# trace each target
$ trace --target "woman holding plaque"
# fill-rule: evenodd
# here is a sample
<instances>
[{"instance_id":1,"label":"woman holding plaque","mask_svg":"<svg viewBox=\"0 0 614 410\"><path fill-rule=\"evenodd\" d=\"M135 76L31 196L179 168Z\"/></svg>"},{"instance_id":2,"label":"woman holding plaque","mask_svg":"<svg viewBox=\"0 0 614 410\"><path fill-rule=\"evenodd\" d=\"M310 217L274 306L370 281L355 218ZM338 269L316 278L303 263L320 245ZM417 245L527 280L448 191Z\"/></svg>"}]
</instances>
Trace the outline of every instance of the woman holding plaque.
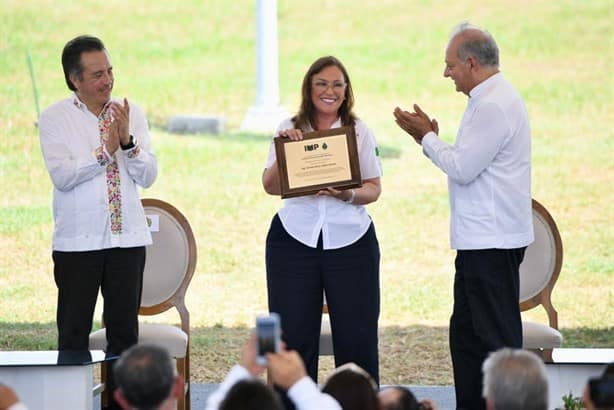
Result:
<instances>
[{"instance_id":1,"label":"woman holding plaque","mask_svg":"<svg viewBox=\"0 0 614 410\"><path fill-rule=\"evenodd\" d=\"M302 140L305 133L351 126L355 131L362 186L344 190L328 187L314 194L284 199L283 206L273 218L266 240L266 262L269 311L280 314L282 325L282 336L288 347L300 353L310 376L317 381L318 355L323 299L325 293L330 316L336 367L352 361L366 370L379 384L378 357L379 276L380 250L374 226L364 206L377 200L381 192L380 177L382 173L376 141L372 132L352 111L354 100L350 79L342 63L334 57L328 56L317 59L305 74L302 85L302 101L297 115L282 122L275 135L297 141ZM275 144L271 144L262 183L266 192L272 195L281 195L280 175L277 163Z\"/></svg>"}]
</instances>

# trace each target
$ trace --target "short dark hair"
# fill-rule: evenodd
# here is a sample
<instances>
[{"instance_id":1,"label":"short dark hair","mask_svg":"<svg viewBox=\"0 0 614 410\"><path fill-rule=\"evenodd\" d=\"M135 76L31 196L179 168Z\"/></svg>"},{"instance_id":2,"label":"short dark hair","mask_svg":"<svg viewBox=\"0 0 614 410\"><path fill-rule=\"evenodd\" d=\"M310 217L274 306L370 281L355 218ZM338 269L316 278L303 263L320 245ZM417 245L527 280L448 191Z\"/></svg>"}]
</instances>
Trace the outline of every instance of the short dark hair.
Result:
<instances>
[{"instance_id":1,"label":"short dark hair","mask_svg":"<svg viewBox=\"0 0 614 410\"><path fill-rule=\"evenodd\" d=\"M114 372L116 383L122 394L131 406L141 409L155 409L169 397L176 377L174 363L168 351L161 347L145 344L132 346L121 355L114 368Z\"/></svg>"},{"instance_id":2,"label":"short dark hair","mask_svg":"<svg viewBox=\"0 0 614 410\"><path fill-rule=\"evenodd\" d=\"M336 369L327 380L322 388L322 392L326 393L333 397L340 405L345 410L379 410L379 400L377 394L377 385L369 374L363 369L352 363L348 363Z\"/></svg>"},{"instance_id":3,"label":"short dark hair","mask_svg":"<svg viewBox=\"0 0 614 410\"><path fill-rule=\"evenodd\" d=\"M81 55L83 52L94 51L102 51L106 50L104 44L99 38L87 35L83 35L75 38L66 43L62 53L62 64L66 83L69 89L73 91L77 90L70 80L71 75L77 76L77 78L82 79L83 69L81 62Z\"/></svg>"},{"instance_id":4,"label":"short dark hair","mask_svg":"<svg viewBox=\"0 0 614 410\"><path fill-rule=\"evenodd\" d=\"M240 381L233 385L222 402L220 403L219 410L282 410L283 406L276 392L262 382L258 379L246 379Z\"/></svg>"},{"instance_id":5,"label":"short dark hair","mask_svg":"<svg viewBox=\"0 0 614 410\"><path fill-rule=\"evenodd\" d=\"M402 386L390 386L384 390L393 390L399 392L398 401L393 405L389 405L383 408L383 410L419 410L422 408L420 404L417 400L413 393L408 389Z\"/></svg>"}]
</instances>

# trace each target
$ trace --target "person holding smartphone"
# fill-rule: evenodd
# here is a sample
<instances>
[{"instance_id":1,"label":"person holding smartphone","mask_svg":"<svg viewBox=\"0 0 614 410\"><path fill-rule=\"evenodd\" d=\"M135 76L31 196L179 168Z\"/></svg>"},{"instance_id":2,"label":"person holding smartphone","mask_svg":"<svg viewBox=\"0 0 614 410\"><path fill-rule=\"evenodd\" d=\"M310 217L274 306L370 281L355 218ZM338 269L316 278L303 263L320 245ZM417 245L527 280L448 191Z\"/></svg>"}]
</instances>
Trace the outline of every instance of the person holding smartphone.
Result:
<instances>
[{"instance_id":1,"label":"person holding smartphone","mask_svg":"<svg viewBox=\"0 0 614 410\"><path fill-rule=\"evenodd\" d=\"M339 403L331 396L320 391L317 385L307 376L303 362L296 351L289 351L279 346L279 351L270 351L264 354L266 358L266 365L259 358L261 350L257 326L256 332L252 333L243 347L240 362L232 368L218 388L208 397L205 410L218 410L230 408L238 408L241 403L251 402L252 408L277 408L282 406L278 401L278 395L269 385L265 384L259 376L267 369L274 384L283 389L287 394L290 403L298 410L341 410Z\"/></svg>"},{"instance_id":2,"label":"person holding smartphone","mask_svg":"<svg viewBox=\"0 0 614 410\"><path fill-rule=\"evenodd\" d=\"M256 362L262 366L266 366L267 362L266 357L267 353L275 353L279 352L281 345L281 332L279 315L272 313L270 315L257 317L256 322L257 348Z\"/></svg>"},{"instance_id":3,"label":"person holding smartphone","mask_svg":"<svg viewBox=\"0 0 614 410\"><path fill-rule=\"evenodd\" d=\"M372 132L353 112L354 98L350 79L344 65L332 55L317 59L309 68L302 82L302 100L298 113L280 124L275 135L301 141L303 133L347 126L354 126L362 181L362 186L351 190L323 189L313 195L284 199L283 206L273 218L266 240L266 262L269 311L280 315L284 341L290 349L298 351L306 366L309 376L317 381L319 345L323 299L325 293L331 321L336 367L352 361L363 368L379 383L378 357L378 320L380 308L379 279L380 251L374 225L364 206L379 199L381 191L380 179L382 172L376 141ZM274 143L271 143L262 181L265 191L272 195L281 195L280 180Z\"/></svg>"}]
</instances>

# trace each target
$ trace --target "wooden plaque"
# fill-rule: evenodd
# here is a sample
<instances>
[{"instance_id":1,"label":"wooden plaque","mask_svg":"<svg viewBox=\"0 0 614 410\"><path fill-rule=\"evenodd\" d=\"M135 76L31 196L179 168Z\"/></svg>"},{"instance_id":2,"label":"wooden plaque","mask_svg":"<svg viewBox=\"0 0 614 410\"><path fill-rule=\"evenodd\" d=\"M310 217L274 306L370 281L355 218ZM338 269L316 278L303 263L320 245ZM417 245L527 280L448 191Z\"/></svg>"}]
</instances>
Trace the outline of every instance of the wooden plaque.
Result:
<instances>
[{"instance_id":1,"label":"wooden plaque","mask_svg":"<svg viewBox=\"0 0 614 410\"><path fill-rule=\"evenodd\" d=\"M328 130L318 131L303 134L303 140L296 141L283 137L278 137L274 139L281 186L281 197L285 198L310 195L328 187L339 189L347 189L361 186L362 184L355 132L352 125Z\"/></svg>"}]
</instances>

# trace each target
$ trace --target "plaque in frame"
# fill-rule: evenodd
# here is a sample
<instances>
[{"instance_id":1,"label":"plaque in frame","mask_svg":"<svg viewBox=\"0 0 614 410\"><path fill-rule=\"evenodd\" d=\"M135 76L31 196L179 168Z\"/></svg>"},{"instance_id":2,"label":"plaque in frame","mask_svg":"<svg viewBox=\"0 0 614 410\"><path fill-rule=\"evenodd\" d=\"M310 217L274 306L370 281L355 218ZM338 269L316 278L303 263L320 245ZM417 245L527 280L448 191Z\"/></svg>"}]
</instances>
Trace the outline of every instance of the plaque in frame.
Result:
<instances>
[{"instance_id":1,"label":"plaque in frame","mask_svg":"<svg viewBox=\"0 0 614 410\"><path fill-rule=\"evenodd\" d=\"M279 173L282 198L287 198L314 194L323 189L331 187L341 190L358 187L362 184L356 139L353 125L332 129L305 133L302 140L296 141L283 137L274 138Z\"/></svg>"}]
</instances>

